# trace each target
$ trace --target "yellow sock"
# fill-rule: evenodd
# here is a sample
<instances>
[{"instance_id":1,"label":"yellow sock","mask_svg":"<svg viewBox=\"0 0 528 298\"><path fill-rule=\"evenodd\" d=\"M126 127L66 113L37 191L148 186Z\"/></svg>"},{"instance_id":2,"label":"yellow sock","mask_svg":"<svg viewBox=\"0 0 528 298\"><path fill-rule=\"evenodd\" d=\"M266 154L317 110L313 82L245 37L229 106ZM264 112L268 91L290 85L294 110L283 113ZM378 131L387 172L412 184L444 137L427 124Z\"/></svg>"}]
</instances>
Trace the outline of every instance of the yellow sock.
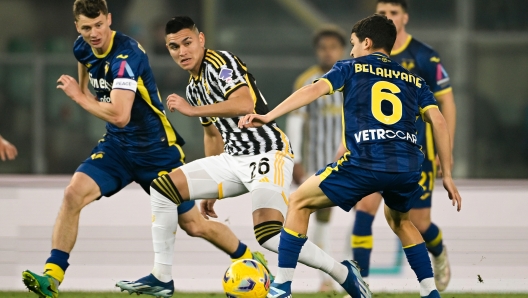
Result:
<instances>
[{"instance_id":1,"label":"yellow sock","mask_svg":"<svg viewBox=\"0 0 528 298\"><path fill-rule=\"evenodd\" d=\"M64 279L64 277L65 273L63 269L57 265L52 263L46 263L44 269L44 274L52 277L61 283Z\"/></svg>"}]
</instances>

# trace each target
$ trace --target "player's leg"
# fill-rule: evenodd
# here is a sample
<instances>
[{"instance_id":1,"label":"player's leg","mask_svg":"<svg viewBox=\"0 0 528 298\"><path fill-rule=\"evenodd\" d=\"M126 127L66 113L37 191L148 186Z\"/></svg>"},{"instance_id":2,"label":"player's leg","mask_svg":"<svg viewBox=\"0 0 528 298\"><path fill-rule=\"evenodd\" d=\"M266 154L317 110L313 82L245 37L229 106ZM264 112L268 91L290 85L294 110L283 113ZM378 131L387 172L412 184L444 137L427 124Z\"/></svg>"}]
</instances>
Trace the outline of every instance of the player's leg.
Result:
<instances>
[{"instance_id":1,"label":"player's leg","mask_svg":"<svg viewBox=\"0 0 528 298\"><path fill-rule=\"evenodd\" d=\"M332 208L325 208L315 211L315 217L316 221L314 226L313 239L313 243L315 244L324 251L329 247L330 241L330 221L332 210ZM319 271L321 283L319 290L321 292L329 292L333 291L333 281L329 275L321 271Z\"/></svg>"},{"instance_id":2,"label":"player's leg","mask_svg":"<svg viewBox=\"0 0 528 298\"><path fill-rule=\"evenodd\" d=\"M340 263L336 261L314 244L308 241L306 236L310 214L316 210L333 206L336 204L328 198L319 187L321 180L319 176L312 176L300 186L298 190L291 195L288 207L285 225L280 234L280 245L278 246L279 258L279 270L276 278L270 289L270 293L267 297L288 297L291 293L291 284L293 277L295 268L298 261L315 268L318 268L325 271L344 287L347 292L353 297L370 297L370 292L362 280L360 276L358 268L354 264L347 261Z\"/></svg>"},{"instance_id":3,"label":"player's leg","mask_svg":"<svg viewBox=\"0 0 528 298\"><path fill-rule=\"evenodd\" d=\"M350 243L352 248L353 258L358 264L361 269L361 274L364 279L369 276L370 259L373 246L373 239L372 226L375 215L381 203L382 198L380 193L377 192L367 196L358 202L355 207L356 214L353 226L351 239Z\"/></svg>"},{"instance_id":4,"label":"player's leg","mask_svg":"<svg viewBox=\"0 0 528 298\"><path fill-rule=\"evenodd\" d=\"M431 221L431 216L432 198L435 178L436 168L434 161L425 160L422 166L422 170L420 184L424 190L424 193L419 200L415 201L410 212L410 219L420 232L426 243L427 248L433 257L433 267L435 275L435 279L436 285L439 291L445 290L449 283L451 275L449 262L447 254L447 250L443 242L443 237L441 229Z\"/></svg>"},{"instance_id":5,"label":"player's leg","mask_svg":"<svg viewBox=\"0 0 528 298\"><path fill-rule=\"evenodd\" d=\"M440 228L431 221L431 208L413 208L410 212L410 218L421 234L426 244L427 249L432 255L436 286L439 291L444 291L447 287L449 283L451 275L450 266L447 253L447 249L443 243L442 232Z\"/></svg>"},{"instance_id":6,"label":"player's leg","mask_svg":"<svg viewBox=\"0 0 528 298\"><path fill-rule=\"evenodd\" d=\"M58 297L58 285L63 281L68 262L69 255L76 242L80 215L81 210L91 202L103 196L110 196L131 182L131 176L125 168L123 160L127 155L110 143L102 142L94 149L92 156L84 161L79 167L64 192L63 200L54 228L52 238L52 248L50 256L45 264L43 277L30 271L23 271L23 280L30 290L38 294L42 297Z\"/></svg>"},{"instance_id":7,"label":"player's leg","mask_svg":"<svg viewBox=\"0 0 528 298\"><path fill-rule=\"evenodd\" d=\"M419 173L406 173L396 174L384 173L379 176L386 175L379 180L385 181L392 180L392 184L382 193L385 200L385 217L390 227L399 238L403 246L404 252L411 267L415 273L420 284L420 293L422 297L429 297L431 298L440 297L435 285L433 271L424 240L418 230L411 221L409 211L414 201L419 199L423 192L423 190L417 182L419 177ZM398 175L399 177L395 178L390 176Z\"/></svg>"}]
</instances>

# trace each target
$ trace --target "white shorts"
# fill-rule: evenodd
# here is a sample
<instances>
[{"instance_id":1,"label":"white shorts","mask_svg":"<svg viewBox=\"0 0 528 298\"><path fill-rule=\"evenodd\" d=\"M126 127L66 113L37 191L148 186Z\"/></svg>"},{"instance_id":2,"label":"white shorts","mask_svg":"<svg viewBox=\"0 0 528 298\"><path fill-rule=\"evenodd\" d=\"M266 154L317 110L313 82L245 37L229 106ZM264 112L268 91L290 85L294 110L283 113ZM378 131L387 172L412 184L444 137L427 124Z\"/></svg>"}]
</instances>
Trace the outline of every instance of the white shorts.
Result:
<instances>
[{"instance_id":1,"label":"white shorts","mask_svg":"<svg viewBox=\"0 0 528 298\"><path fill-rule=\"evenodd\" d=\"M186 176L191 200L216 198L221 199L236 196L250 192L252 199L252 211L262 208L270 208L279 210L285 218L287 209L287 199L289 195L294 163L292 157L281 151L272 151L258 155L233 156L225 153L215 156L206 157L192 162L179 167Z\"/></svg>"}]
</instances>

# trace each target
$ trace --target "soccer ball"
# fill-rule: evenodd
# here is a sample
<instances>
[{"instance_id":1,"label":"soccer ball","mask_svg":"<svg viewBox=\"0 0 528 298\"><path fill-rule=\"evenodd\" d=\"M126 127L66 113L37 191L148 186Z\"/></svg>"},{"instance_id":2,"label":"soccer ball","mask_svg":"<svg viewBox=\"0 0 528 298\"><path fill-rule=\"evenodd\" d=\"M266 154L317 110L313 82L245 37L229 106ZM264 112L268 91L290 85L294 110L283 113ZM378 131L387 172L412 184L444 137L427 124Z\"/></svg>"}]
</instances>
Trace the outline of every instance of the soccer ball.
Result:
<instances>
[{"instance_id":1,"label":"soccer ball","mask_svg":"<svg viewBox=\"0 0 528 298\"><path fill-rule=\"evenodd\" d=\"M268 272L264 266L255 260L249 259L244 259L232 263L225 273L222 281L225 294L229 298L265 298L269 290L270 284L270 277Z\"/></svg>"}]
</instances>

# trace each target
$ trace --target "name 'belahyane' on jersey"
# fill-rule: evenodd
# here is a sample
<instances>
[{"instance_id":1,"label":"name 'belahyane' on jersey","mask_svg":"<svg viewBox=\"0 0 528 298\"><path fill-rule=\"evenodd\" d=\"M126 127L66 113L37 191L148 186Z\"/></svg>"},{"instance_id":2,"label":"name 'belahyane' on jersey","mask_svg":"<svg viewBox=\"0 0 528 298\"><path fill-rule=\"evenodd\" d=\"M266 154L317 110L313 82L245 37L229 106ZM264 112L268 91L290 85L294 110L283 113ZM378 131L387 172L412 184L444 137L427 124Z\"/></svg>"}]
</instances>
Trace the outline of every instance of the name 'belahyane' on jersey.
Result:
<instances>
[{"instance_id":1,"label":"name 'belahyane' on jersey","mask_svg":"<svg viewBox=\"0 0 528 298\"><path fill-rule=\"evenodd\" d=\"M90 46L80 37L75 41L73 51L76 59L88 69L89 79L99 101L104 102L111 102L110 94L113 89L129 90L136 93L132 107L130 121L123 129L107 122L105 139L111 139L126 147L144 150L162 145L184 145L184 140L176 132L166 117L162 101L156 85L152 70L149 65L148 58L140 44L133 39L121 33L113 31L109 48L106 53L99 55L94 52Z\"/></svg>"},{"instance_id":2,"label":"name 'belahyane' on jersey","mask_svg":"<svg viewBox=\"0 0 528 298\"><path fill-rule=\"evenodd\" d=\"M416 129L415 123L418 115L430 108L436 107L436 100L423 79L413 74L381 53L376 53L366 56L348 60L338 61L330 71L322 77L330 86L330 95L335 91L340 91L344 92L343 117L344 131L343 136L345 145L350 152L349 158L352 164L367 169L388 172L411 172L420 170L424 157L417 142Z\"/></svg>"},{"instance_id":3,"label":"name 'belahyane' on jersey","mask_svg":"<svg viewBox=\"0 0 528 298\"><path fill-rule=\"evenodd\" d=\"M191 75L186 91L186 98L191 105L196 106L207 104L213 104L227 100L232 93L242 86L248 86L254 103L254 112L258 114L265 114L269 111L265 99L257 87L255 79L247 70L246 65L236 56L229 52L205 49L204 57L200 70L200 74L197 78ZM226 118L214 117L210 118L200 117L201 124L205 126L213 124L217 127L223 139L225 152L231 155L257 155L274 150L283 151L288 154L293 154L288 138L279 128L274 121L257 128L238 128L239 117Z\"/></svg>"}]
</instances>

